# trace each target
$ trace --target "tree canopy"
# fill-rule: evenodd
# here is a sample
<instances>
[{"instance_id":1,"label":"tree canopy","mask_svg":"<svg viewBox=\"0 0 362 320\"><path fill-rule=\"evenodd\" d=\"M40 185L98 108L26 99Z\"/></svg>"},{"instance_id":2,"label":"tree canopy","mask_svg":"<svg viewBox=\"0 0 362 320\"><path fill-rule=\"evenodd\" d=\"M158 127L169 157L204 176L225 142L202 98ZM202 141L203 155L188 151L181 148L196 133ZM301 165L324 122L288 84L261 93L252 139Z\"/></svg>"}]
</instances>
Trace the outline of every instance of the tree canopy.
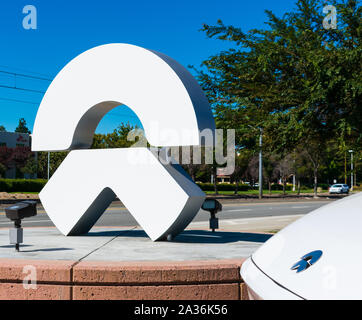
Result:
<instances>
[{"instance_id":1,"label":"tree canopy","mask_svg":"<svg viewBox=\"0 0 362 320\"><path fill-rule=\"evenodd\" d=\"M361 36L361 8L355 0L341 1L331 1L338 11L338 29L325 29L323 25L323 4L318 0L297 0L296 10L278 17L270 11L266 11L267 20L265 29L255 29L245 32L234 26L226 26L220 19L215 26L204 25L202 29L209 38L231 42L233 48L219 53L204 61L198 75L201 84L206 92L214 110L218 127L235 129L238 146L257 149L256 137L258 128L263 128L265 139L265 147L268 151L286 155L300 148L305 150L313 166L315 179L321 166L325 164L327 147L332 140L338 148L343 155L348 147L361 152L362 126L362 110L360 106L362 89Z\"/></svg>"},{"instance_id":2,"label":"tree canopy","mask_svg":"<svg viewBox=\"0 0 362 320\"><path fill-rule=\"evenodd\" d=\"M20 118L19 121L19 123L16 129L15 128L15 132L20 133L24 133L31 134L31 131L28 129L26 121L24 118Z\"/></svg>"}]
</instances>

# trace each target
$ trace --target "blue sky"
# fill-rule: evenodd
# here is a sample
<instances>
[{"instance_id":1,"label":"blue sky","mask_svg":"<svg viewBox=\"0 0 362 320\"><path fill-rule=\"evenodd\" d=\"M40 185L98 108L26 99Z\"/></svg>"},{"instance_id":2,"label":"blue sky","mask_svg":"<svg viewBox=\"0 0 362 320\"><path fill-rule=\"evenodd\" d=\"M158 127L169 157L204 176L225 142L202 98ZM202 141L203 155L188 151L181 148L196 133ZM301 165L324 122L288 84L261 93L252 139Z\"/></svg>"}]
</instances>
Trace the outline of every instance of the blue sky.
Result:
<instances>
[{"instance_id":1,"label":"blue sky","mask_svg":"<svg viewBox=\"0 0 362 320\"><path fill-rule=\"evenodd\" d=\"M73 58L84 51L98 45L115 42L130 43L165 53L178 61L185 66L192 65L198 67L202 61L212 55L229 48L231 44L215 40L207 39L204 33L199 31L204 23L214 25L219 18L226 24L240 27L245 31L250 29L263 27L266 16L263 10L268 9L280 15L294 8L294 0L279 0L275 1L259 0L248 1L242 0L219 0L147 1L141 0L137 1L109 0L95 1L75 0L71 1L59 0L3 0L0 7L0 71L8 71L28 74L51 79ZM29 88L40 91L45 91L50 82L41 80L16 78L0 72L0 124L4 125L8 131L13 131L17 125L19 118L24 117L32 131L37 110L43 94L3 88L1 86L15 86ZM104 133L110 132L121 122L139 122L128 108L117 107L102 120L96 131ZM24 5L34 5L37 9L37 30L25 30L21 24L25 16L22 12Z\"/></svg>"}]
</instances>

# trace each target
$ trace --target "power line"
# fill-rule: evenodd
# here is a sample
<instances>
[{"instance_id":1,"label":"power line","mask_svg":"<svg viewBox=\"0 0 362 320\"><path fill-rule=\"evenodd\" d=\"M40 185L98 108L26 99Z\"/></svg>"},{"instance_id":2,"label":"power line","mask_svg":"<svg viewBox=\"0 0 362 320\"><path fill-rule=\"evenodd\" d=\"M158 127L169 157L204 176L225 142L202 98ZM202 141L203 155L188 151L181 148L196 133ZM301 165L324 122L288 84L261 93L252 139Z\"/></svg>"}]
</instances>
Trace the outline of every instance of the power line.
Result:
<instances>
[{"instance_id":1,"label":"power line","mask_svg":"<svg viewBox=\"0 0 362 320\"><path fill-rule=\"evenodd\" d=\"M39 76L49 77L49 75L44 74L40 73L27 70L19 68L7 66L5 65L0 65L0 67L14 70L18 70L24 72L32 74L41 75Z\"/></svg>"},{"instance_id":2,"label":"power line","mask_svg":"<svg viewBox=\"0 0 362 320\"><path fill-rule=\"evenodd\" d=\"M0 86L1 88L12 89L30 92L40 93L44 94L46 92L39 90L31 89L19 87L16 86L16 79L19 77L32 79L46 81L52 81L52 80L47 78L35 76L28 75L26 74L13 72L2 70L0 70L0 73L9 75L14 76L15 84L15 86L1 85Z\"/></svg>"},{"instance_id":3,"label":"power line","mask_svg":"<svg viewBox=\"0 0 362 320\"><path fill-rule=\"evenodd\" d=\"M26 72L41 75L39 76L35 76L27 74L8 71L4 70L0 70L0 73L5 74L7 74L15 77L15 82L17 77L27 78L36 80L47 81L51 82L53 80L44 76L48 76L40 73L32 72L24 70L17 68L11 68L7 66L1 65L0 66L1 67L22 71ZM8 89L24 91L45 94L45 92L43 91L38 90L19 87L16 86L16 81L14 86L0 85L0 88L4 88ZM36 102L17 99L5 98L0 97L0 100L5 101L30 104L36 105L40 105L40 102ZM118 113L112 113L107 115L119 118L133 118L139 120L137 116Z\"/></svg>"},{"instance_id":4,"label":"power line","mask_svg":"<svg viewBox=\"0 0 362 320\"><path fill-rule=\"evenodd\" d=\"M0 100L13 102L24 103L38 105L40 105L40 102L36 102L21 100L16 99L4 98L0 97ZM107 116L120 117L128 117L138 119L140 119L136 116L135 116L124 114L113 113L111 114L107 114Z\"/></svg>"},{"instance_id":5,"label":"power line","mask_svg":"<svg viewBox=\"0 0 362 320\"><path fill-rule=\"evenodd\" d=\"M45 94L45 92L43 91L31 89L16 87L17 86L12 86L0 85L1 88L11 89L25 91L39 93Z\"/></svg>"},{"instance_id":6,"label":"power line","mask_svg":"<svg viewBox=\"0 0 362 320\"><path fill-rule=\"evenodd\" d=\"M1 70L0 69L0 73L2 73L12 75L16 77L18 76L23 77L40 80L47 81L52 81L51 79L33 76L12 72ZM0 85L0 88L3 88L17 90L32 92L44 94L46 93L43 91L33 89L23 88L15 86ZM41 104L39 103L28 101L15 99L5 98L1 98L0 96L0 100L14 102L32 104L37 105ZM113 114L108 114L108 116L119 117L127 117L136 119L140 119L136 116L131 115L116 113L111 113Z\"/></svg>"},{"instance_id":7,"label":"power line","mask_svg":"<svg viewBox=\"0 0 362 320\"><path fill-rule=\"evenodd\" d=\"M18 73L12 72L1 70L0 69L0 73L2 73L12 75L16 77L30 78L33 79L47 81L52 81L51 79L40 77L34 76Z\"/></svg>"},{"instance_id":8,"label":"power line","mask_svg":"<svg viewBox=\"0 0 362 320\"><path fill-rule=\"evenodd\" d=\"M13 102L24 103L38 105L41 103L39 102L33 102L29 101L21 100L6 98L1 98L0 96L0 100Z\"/></svg>"}]
</instances>

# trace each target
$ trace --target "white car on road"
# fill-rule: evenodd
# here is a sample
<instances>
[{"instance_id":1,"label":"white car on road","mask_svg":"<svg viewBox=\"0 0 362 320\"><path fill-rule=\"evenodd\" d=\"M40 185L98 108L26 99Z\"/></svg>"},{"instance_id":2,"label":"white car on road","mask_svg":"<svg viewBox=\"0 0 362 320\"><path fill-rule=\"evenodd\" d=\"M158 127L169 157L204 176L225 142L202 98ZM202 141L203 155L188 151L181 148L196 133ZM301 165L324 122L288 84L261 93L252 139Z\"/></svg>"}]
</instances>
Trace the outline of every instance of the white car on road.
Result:
<instances>
[{"instance_id":1,"label":"white car on road","mask_svg":"<svg viewBox=\"0 0 362 320\"><path fill-rule=\"evenodd\" d=\"M337 194L341 194L345 193L348 194L349 192L349 186L345 184L333 184L329 189L329 193L332 194L336 193Z\"/></svg>"}]
</instances>

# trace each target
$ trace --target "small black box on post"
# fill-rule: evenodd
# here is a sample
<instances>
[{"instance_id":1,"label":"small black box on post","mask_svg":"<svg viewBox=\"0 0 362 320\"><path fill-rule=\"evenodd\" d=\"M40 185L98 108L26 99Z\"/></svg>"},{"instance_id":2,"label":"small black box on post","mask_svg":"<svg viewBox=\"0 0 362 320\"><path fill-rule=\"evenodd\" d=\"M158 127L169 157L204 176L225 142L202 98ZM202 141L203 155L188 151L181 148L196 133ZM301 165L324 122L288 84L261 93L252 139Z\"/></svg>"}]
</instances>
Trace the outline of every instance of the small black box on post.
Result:
<instances>
[{"instance_id":1,"label":"small black box on post","mask_svg":"<svg viewBox=\"0 0 362 320\"><path fill-rule=\"evenodd\" d=\"M37 201L22 201L5 209L6 217L12 221L14 221L14 228L10 229L9 235L10 239L10 244L15 244L16 251L19 251L19 244L23 242L23 230L21 227L21 219L32 217L37 215L37 211L36 207Z\"/></svg>"},{"instance_id":2,"label":"small black box on post","mask_svg":"<svg viewBox=\"0 0 362 320\"><path fill-rule=\"evenodd\" d=\"M221 211L222 211L222 205L218 200L214 199L206 199L203 204L202 207L203 210L210 212L211 215L210 220L210 230L211 228L212 232L216 232L214 231L219 228L218 218L216 218L216 214Z\"/></svg>"}]
</instances>

